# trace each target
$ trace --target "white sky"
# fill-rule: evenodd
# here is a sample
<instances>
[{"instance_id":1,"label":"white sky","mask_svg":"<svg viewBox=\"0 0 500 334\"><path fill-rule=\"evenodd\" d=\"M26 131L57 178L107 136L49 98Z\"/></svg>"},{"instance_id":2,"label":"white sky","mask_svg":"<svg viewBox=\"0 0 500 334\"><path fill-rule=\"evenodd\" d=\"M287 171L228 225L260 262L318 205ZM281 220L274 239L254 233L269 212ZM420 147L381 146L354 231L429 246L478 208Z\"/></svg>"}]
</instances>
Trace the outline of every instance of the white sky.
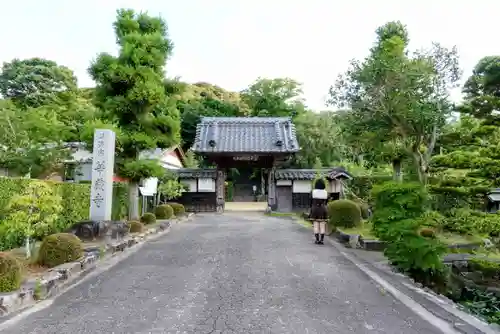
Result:
<instances>
[{"instance_id":1,"label":"white sky","mask_svg":"<svg viewBox=\"0 0 500 334\"><path fill-rule=\"evenodd\" d=\"M65 1L15 0L0 3L0 39L2 47L0 62L9 61L13 58L41 57L51 59L74 70L82 87L93 85L86 71L92 58L99 52L115 50L112 24L117 8L125 7L148 11L152 14L161 14L169 24L171 37L176 45L174 55L167 65L168 76L178 76L189 82L206 81L230 90L241 90L258 77L290 77L304 83L305 97L308 105L315 109L323 109L329 86L334 83L338 74L346 70L349 59L364 57L373 42L375 29L389 20L400 20L408 26L412 48L428 47L433 40L448 46L458 45L465 77L469 75L476 62L483 56L500 54L497 19L500 7L500 2L491 0L433 0L408 1L400 0L351 0L347 1L329 0L148 0ZM459 98L459 92L454 92L454 99Z\"/></svg>"}]
</instances>

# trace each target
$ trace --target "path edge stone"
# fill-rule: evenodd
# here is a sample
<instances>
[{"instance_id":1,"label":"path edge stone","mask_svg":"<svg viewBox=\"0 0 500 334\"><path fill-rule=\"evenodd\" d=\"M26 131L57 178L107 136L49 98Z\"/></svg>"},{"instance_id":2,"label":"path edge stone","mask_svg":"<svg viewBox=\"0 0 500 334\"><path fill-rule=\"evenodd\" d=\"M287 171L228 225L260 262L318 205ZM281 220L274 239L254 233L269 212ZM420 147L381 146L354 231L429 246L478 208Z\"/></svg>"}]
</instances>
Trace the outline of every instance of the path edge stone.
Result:
<instances>
[{"instance_id":1,"label":"path edge stone","mask_svg":"<svg viewBox=\"0 0 500 334\"><path fill-rule=\"evenodd\" d=\"M159 221L159 225L149 229L142 233L135 235L129 235L122 239L111 242L104 247L104 251L101 247L90 247L85 250L85 255L81 260L60 265L50 269L39 279L35 280L29 280L23 284L19 290L6 293L0 293L0 323L4 322L14 315L21 313L43 301L56 296L85 276L99 268L99 264L118 255L126 253L128 249L158 238L167 234L171 231L172 224L177 224L185 222L189 220L193 217L194 213L188 213L187 215L178 219ZM119 262L125 259L125 256L117 261Z\"/></svg>"}]
</instances>

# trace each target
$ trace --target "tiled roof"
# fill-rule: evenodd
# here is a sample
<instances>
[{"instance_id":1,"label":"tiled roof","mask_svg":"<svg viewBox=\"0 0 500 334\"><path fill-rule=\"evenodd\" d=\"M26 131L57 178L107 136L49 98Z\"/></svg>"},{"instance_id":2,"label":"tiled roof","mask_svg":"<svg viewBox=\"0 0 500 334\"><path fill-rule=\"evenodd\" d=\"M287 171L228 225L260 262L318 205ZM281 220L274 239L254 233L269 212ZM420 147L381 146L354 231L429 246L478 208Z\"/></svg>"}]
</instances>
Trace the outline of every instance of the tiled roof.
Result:
<instances>
[{"instance_id":1,"label":"tiled roof","mask_svg":"<svg viewBox=\"0 0 500 334\"><path fill-rule=\"evenodd\" d=\"M206 153L233 153L231 152L240 153L291 153L299 151L299 146L295 132L295 127L290 118L286 117L203 117L197 127L196 136L193 148L193 152Z\"/></svg>"},{"instance_id":2,"label":"tiled roof","mask_svg":"<svg viewBox=\"0 0 500 334\"><path fill-rule=\"evenodd\" d=\"M350 174L342 168L338 167L333 168L323 169L279 169L275 171L275 178L278 180L314 180L318 174L328 179L345 178L353 178Z\"/></svg>"},{"instance_id":3,"label":"tiled roof","mask_svg":"<svg viewBox=\"0 0 500 334\"><path fill-rule=\"evenodd\" d=\"M173 170L173 172L177 173L178 177L182 179L203 178L211 178L215 179L216 177L216 169L202 169L186 168L183 168L179 169Z\"/></svg>"}]
</instances>

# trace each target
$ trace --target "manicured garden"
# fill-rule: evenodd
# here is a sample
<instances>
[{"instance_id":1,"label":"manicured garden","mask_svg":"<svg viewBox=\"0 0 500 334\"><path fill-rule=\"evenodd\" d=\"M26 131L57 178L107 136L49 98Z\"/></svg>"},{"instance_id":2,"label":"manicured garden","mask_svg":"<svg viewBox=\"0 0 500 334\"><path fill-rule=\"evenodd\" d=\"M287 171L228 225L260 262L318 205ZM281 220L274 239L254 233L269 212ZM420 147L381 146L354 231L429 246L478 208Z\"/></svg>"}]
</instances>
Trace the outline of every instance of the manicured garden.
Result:
<instances>
[{"instance_id":1,"label":"manicured garden","mask_svg":"<svg viewBox=\"0 0 500 334\"><path fill-rule=\"evenodd\" d=\"M88 219L90 200L90 184L63 183L19 178L0 178L0 292L10 292L18 289L24 281L31 279L38 279L49 269L62 264L80 260L88 248L95 248L104 249L108 241L103 238L99 238L92 240L81 239L71 232L71 228L74 224ZM160 220L167 220L182 216L186 213L183 205L178 203L170 203L157 206L154 213L150 212L144 214L139 221L126 221L127 234L139 234L160 224ZM126 203L126 184L115 184L113 204L113 220L123 220L127 212Z\"/></svg>"},{"instance_id":2,"label":"manicured garden","mask_svg":"<svg viewBox=\"0 0 500 334\"><path fill-rule=\"evenodd\" d=\"M375 239L384 243L384 254L392 265L418 282L450 298L463 305L473 313L491 322L500 322L500 295L495 288L499 287L500 277L500 238L500 214L482 212L468 208L455 208L439 211L432 209L438 206L433 202L438 198L429 192L430 187L426 187L417 182L399 182L385 181L373 186L365 200L373 210L371 217L364 219L359 195L355 200L346 199L330 202L328 206L330 228L348 235L360 235L364 239ZM461 265L446 260L448 254L459 253L463 255ZM467 264L463 265L464 259Z\"/></svg>"}]
</instances>

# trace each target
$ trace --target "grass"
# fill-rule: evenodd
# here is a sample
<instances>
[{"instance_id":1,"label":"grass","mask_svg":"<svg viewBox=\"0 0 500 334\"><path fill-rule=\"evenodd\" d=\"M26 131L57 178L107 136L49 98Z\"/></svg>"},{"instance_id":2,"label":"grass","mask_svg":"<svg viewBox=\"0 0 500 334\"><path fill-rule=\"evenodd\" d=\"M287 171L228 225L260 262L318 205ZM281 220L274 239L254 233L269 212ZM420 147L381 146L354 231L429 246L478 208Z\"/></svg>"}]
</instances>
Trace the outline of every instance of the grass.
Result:
<instances>
[{"instance_id":1,"label":"grass","mask_svg":"<svg viewBox=\"0 0 500 334\"><path fill-rule=\"evenodd\" d=\"M437 237L444 243L448 245L464 244L481 243L483 238L479 236L475 235L462 235L454 233L448 232L442 232L437 234Z\"/></svg>"},{"instance_id":2,"label":"grass","mask_svg":"<svg viewBox=\"0 0 500 334\"><path fill-rule=\"evenodd\" d=\"M297 213L289 212L272 212L267 214L270 216L281 217L292 217L297 216Z\"/></svg>"},{"instance_id":3,"label":"grass","mask_svg":"<svg viewBox=\"0 0 500 334\"><path fill-rule=\"evenodd\" d=\"M346 234L357 234L361 235L365 239L373 240L377 240L372 231L372 225L368 223L364 223L358 227L348 228L336 228Z\"/></svg>"}]
</instances>

